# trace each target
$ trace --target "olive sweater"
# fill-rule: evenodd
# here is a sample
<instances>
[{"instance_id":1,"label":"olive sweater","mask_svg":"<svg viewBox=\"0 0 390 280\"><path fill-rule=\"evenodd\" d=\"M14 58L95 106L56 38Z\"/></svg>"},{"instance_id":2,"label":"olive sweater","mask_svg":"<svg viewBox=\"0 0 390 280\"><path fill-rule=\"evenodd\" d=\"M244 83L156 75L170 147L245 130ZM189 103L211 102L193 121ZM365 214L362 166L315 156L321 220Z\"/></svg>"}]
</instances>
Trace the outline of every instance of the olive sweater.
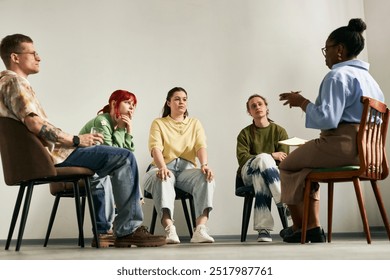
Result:
<instances>
[{"instance_id":1,"label":"olive sweater","mask_svg":"<svg viewBox=\"0 0 390 280\"><path fill-rule=\"evenodd\" d=\"M253 124L249 125L243 129L241 131L237 137L236 157L237 157L239 168L238 173L244 164L251 158L261 153L267 153L282 152L289 153L289 148L287 145L279 144L278 141L288 139L288 134L284 128L272 122L266 127L262 128L257 127Z\"/></svg>"}]
</instances>

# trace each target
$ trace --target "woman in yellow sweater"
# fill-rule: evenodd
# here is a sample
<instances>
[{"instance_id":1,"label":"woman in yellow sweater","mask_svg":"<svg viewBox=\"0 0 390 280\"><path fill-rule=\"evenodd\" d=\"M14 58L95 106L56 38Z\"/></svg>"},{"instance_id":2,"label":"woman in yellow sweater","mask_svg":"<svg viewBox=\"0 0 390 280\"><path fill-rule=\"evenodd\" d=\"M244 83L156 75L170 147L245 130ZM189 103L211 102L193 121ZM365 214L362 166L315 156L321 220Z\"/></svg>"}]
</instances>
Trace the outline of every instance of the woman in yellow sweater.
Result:
<instances>
[{"instance_id":1,"label":"woman in yellow sweater","mask_svg":"<svg viewBox=\"0 0 390 280\"><path fill-rule=\"evenodd\" d=\"M196 224L191 243L211 243L215 240L207 233L206 222L213 207L212 203L215 186L214 175L208 164L206 138L204 130L199 120L188 117L187 104L187 93L184 88L176 87L169 91L164 105L162 117L154 120L151 125L149 139L149 149L153 158L152 167L147 173L144 180L144 189L151 193L162 224L165 230L168 244L180 243L173 221L175 194L174 186L193 195L195 207ZM197 168L197 157L200 163L200 168Z\"/></svg>"}]
</instances>

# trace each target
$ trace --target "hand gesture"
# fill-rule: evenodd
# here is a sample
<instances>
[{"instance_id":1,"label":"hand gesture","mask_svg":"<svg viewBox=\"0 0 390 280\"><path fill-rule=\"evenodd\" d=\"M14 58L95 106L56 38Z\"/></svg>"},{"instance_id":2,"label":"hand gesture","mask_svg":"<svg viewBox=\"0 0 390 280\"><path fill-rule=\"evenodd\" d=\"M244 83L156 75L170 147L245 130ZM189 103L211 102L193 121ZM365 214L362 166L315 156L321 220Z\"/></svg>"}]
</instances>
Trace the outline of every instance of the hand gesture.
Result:
<instances>
[{"instance_id":1,"label":"hand gesture","mask_svg":"<svg viewBox=\"0 0 390 280\"><path fill-rule=\"evenodd\" d=\"M279 96L279 100L282 101L287 101L282 104L284 105L289 105L291 109L291 107L302 107L303 104L308 100L301 95L300 96L300 91L295 92L291 91L290 93L281 93Z\"/></svg>"}]
</instances>

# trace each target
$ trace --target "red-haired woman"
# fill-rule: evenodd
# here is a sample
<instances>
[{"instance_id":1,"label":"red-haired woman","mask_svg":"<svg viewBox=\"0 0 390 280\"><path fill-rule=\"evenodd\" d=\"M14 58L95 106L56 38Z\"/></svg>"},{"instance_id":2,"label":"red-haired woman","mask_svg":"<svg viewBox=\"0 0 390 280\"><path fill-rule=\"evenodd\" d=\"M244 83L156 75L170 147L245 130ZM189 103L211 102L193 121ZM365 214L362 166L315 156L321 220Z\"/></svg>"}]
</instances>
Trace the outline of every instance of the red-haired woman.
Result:
<instances>
[{"instance_id":1,"label":"red-haired woman","mask_svg":"<svg viewBox=\"0 0 390 280\"><path fill-rule=\"evenodd\" d=\"M127 149L133 152L134 148L133 138L131 134L132 126L132 119L137 102L136 96L131 92L124 90L117 90L112 93L106 106L99 110L96 117L86 123L79 133L82 134L91 133L91 130L94 126L102 131L104 142L100 144L123 148ZM99 242L100 247L109 247L114 245L115 238L112 233L112 224L114 220L115 214L114 200L111 183L109 176L100 178L96 175L91 182L93 197L95 206L97 225L97 230L99 234ZM141 200L141 196L135 200ZM96 246L93 242L91 246Z\"/></svg>"},{"instance_id":2,"label":"red-haired woman","mask_svg":"<svg viewBox=\"0 0 390 280\"><path fill-rule=\"evenodd\" d=\"M80 134L89 133L91 132L91 128L94 127L102 129L104 138L104 142L101 144L124 148L134 151L134 144L132 141L133 137L131 136L132 122L132 118L137 102L136 96L131 92L124 90L116 90L111 95L109 99L109 103L100 110L98 112L97 116L85 124L85 126L81 129Z\"/></svg>"}]
</instances>

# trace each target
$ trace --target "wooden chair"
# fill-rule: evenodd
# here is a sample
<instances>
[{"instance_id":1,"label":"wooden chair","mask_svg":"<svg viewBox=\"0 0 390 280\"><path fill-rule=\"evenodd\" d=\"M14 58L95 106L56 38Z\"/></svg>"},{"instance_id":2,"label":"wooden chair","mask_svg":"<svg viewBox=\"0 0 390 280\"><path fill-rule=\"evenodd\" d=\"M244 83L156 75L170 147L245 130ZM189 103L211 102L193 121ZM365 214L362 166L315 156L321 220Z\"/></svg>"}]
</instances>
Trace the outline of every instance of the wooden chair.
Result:
<instances>
[{"instance_id":1,"label":"wooden chair","mask_svg":"<svg viewBox=\"0 0 390 280\"><path fill-rule=\"evenodd\" d=\"M345 166L337 168L328 168L314 169L306 178L304 196L304 205L302 227L301 243L304 244L306 240L306 235L309 213L310 189L313 182L328 184L328 242L331 242L332 226L333 198L334 184L341 182L353 182L368 245L372 242L365 208L361 191L360 181L370 181L387 233L390 241L390 226L377 181L385 179L388 175L389 169L386 153L385 145L389 119L389 110L385 104L376 100L366 97L362 97L361 101L364 107L357 138L358 151L360 162L359 166Z\"/></svg>"},{"instance_id":2,"label":"wooden chair","mask_svg":"<svg viewBox=\"0 0 390 280\"><path fill-rule=\"evenodd\" d=\"M244 197L243 213L242 217L241 236L241 242L245 242L246 240L249 223L252 209L253 201L255 194L253 186L245 186L240 176L236 175L235 190L235 195L240 197ZM288 221L285 213L282 208L278 208L278 212L283 228L288 227Z\"/></svg>"},{"instance_id":3,"label":"wooden chair","mask_svg":"<svg viewBox=\"0 0 390 280\"><path fill-rule=\"evenodd\" d=\"M10 245L16 222L18 218L23 198L24 198L24 204L21 216L19 230L16 247L16 251L20 250L22 240L31 201L33 190L35 185L46 184L53 182L71 182L73 186L78 221L79 235L83 247L83 231L80 211L80 195L78 182L81 178L85 183L85 190L88 201L92 224L95 241L98 245L98 236L96 230L96 222L89 181L89 177L95 173L92 170L80 167L55 167L53 162L47 150L43 145L39 138L29 131L26 126L19 121L10 118L0 117L0 149L5 183L10 186L19 185L19 190L14 209L7 239L5 249L8 250Z\"/></svg>"},{"instance_id":4,"label":"wooden chair","mask_svg":"<svg viewBox=\"0 0 390 280\"><path fill-rule=\"evenodd\" d=\"M189 231L190 237L192 237L193 233L193 228L197 227L196 226L196 221L194 203L192 195L180 189L176 188L175 189L175 194L176 192L175 200L181 200L187 226ZM157 211L155 207L153 207L153 211L150 229L150 234L154 234L157 217ZM145 190L144 193L144 198L153 199L153 195ZM191 218L189 213L187 203L187 199L189 202L190 210L191 214ZM150 164L147 169L148 172L151 167L151 165Z\"/></svg>"}]
</instances>

